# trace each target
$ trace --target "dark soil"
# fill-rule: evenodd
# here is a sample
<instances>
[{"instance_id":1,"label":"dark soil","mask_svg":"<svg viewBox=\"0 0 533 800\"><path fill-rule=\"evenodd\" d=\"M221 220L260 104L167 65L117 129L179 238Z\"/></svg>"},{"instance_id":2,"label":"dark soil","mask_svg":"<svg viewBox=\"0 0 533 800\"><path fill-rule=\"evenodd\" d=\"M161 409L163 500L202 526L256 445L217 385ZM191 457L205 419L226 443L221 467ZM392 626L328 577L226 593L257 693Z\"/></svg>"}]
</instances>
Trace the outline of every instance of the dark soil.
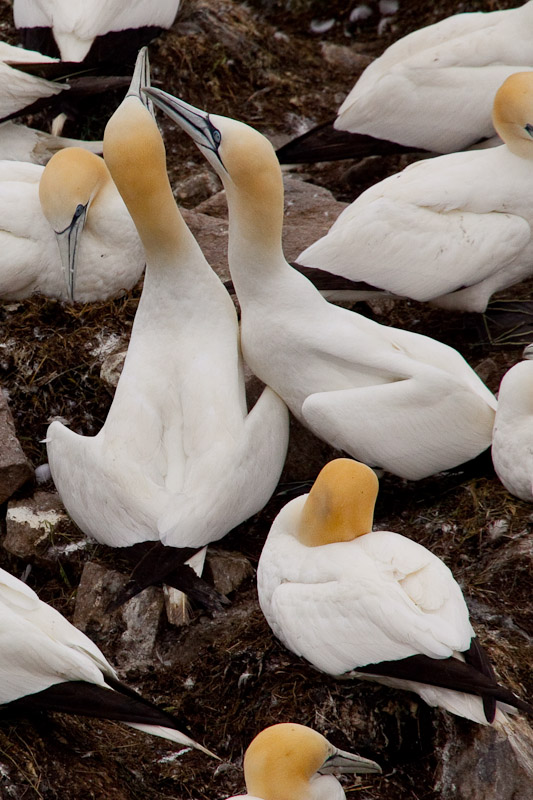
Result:
<instances>
[{"instance_id":1,"label":"dark soil","mask_svg":"<svg viewBox=\"0 0 533 800\"><path fill-rule=\"evenodd\" d=\"M472 724L427 707L414 696L361 682L341 683L319 673L286 651L273 637L258 608L253 579L232 596L229 611L212 619L197 611L190 626L180 631L164 623L160 631L157 661L150 670L131 668L125 678L139 691L188 719L193 735L222 757L220 765L195 750L173 760L171 745L115 724L50 715L0 725L0 797L30 800L144 800L162 798L221 798L244 791L241 761L246 746L260 729L277 721L296 720L319 729L341 748L355 750L382 763L384 776L345 783L348 799L436 800L445 796L435 786L440 772L439 747L451 727L465 747L474 734ZM150 46L154 83L204 109L240 118L282 143L311 125L331 118L356 77L324 60L322 43L338 43L372 59L399 36L458 11L513 7L516 2L419 2L404 0L381 37L377 35L378 11L363 25L350 31L347 18L355 2L336 0L325 5L318 0L184 0L176 24ZM468 473L439 476L412 485L388 475L382 478L375 523L415 538L445 560L468 595L474 624L502 679L524 697L533 697L531 672L533 621L529 566L521 552L533 526L532 507L510 496L496 479L488 459ZM41 298L0 305L0 380L8 394L20 441L34 466L46 461L44 438L50 418L64 416L79 433L95 434L102 425L112 398L100 375L99 343L112 335L128 337L142 285L125 297L105 303L69 306ZM433 310L413 302L399 301L387 311L360 309L381 321L437 337L459 349L495 392L506 369L519 358L526 335L506 337L493 319ZM89 557L118 570L126 567L117 553L95 544L72 558L48 563L35 558L29 584L70 619L83 564ZM339 199L351 200L368 185L407 164L405 155L371 162L364 169L352 162L298 168L300 173L332 190ZM224 539L219 546L243 553L256 565L270 522L295 488L284 483L263 512ZM203 164L201 155L166 119L159 119L167 144L169 174L176 189ZM122 97L118 94L92 109L92 114L71 123L67 134L100 138L106 121ZM0 28L8 41L17 42L11 22L11 4L0 0ZM20 576L27 563L0 550L0 565ZM337 22L326 34L310 33L311 20L332 17ZM53 532L58 542L80 536L73 525ZM531 284L507 293L507 298L531 297ZM113 662L113 650L97 642ZM44 114L31 121L44 126Z\"/></svg>"}]
</instances>

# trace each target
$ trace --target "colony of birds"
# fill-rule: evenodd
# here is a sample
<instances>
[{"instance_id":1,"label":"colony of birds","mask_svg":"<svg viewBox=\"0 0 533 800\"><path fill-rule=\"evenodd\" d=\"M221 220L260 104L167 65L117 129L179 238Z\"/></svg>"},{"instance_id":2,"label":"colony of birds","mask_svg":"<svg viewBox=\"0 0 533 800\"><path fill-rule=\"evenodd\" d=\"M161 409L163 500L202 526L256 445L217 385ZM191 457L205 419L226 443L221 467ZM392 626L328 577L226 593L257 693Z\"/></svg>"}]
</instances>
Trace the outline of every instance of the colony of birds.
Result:
<instances>
[{"instance_id":1,"label":"colony of birds","mask_svg":"<svg viewBox=\"0 0 533 800\"><path fill-rule=\"evenodd\" d=\"M436 751L419 729L450 725L446 713L459 716L455 738L502 750L517 769L515 797L525 797L533 775L531 681L498 675L471 619L462 586L428 543L421 494L416 525L405 536L389 528L386 501L374 523L378 483L373 467L384 473L385 496L415 497L426 480L437 494L491 479L510 509L533 500L531 441L531 347L521 363L506 373L498 399L458 350L442 341L438 326L426 333L375 318L407 297L451 311L484 313L494 293L531 277L528 193L533 130L533 57L519 40L533 13L533 1L512 12L458 18L416 35L383 60L400 78L406 123L418 130L417 109L406 109L407 99L430 86L435 108L421 101L440 137L447 122L437 119L439 85L430 72L442 62L446 88L455 100L476 52L488 74L489 109L477 110L465 99L459 107L480 123L460 144L395 136L387 122L360 127L370 154L379 145L367 135L410 148L450 154L425 160L369 189L345 210L327 235L303 251L297 262L348 278L350 297L377 297L376 311L331 303L282 255L283 183L279 162L268 138L241 121L238 106L229 116L214 106L203 110L177 97L174 87L151 88L147 48L140 48L129 88L109 113L102 141L72 148L72 140L47 140L38 166L33 144L4 163L7 198L3 232L7 261L0 278L8 315L39 293L74 307L125 295L144 276L121 376L104 421L88 436L57 419L51 422L44 438L52 479L66 511L83 534L109 550L108 565L123 547L153 543L109 608L109 613L156 582L184 591L199 609L191 627L215 638L226 615L228 642L256 624L277 650L269 669L286 673L284 689L297 699L288 720L272 695L269 711L253 697L267 659L242 670L236 686L253 720L235 735L224 687L213 687L207 703L226 733L217 739L198 707L193 721L179 695L201 678L202 664L179 685L167 674L167 703L153 703L122 682L101 649L52 607L66 602L47 593L48 605L33 592L31 572L18 581L8 556L0 573L0 702L9 742L23 724L57 743L58 734L47 715L54 711L114 720L199 751L195 758L212 761L214 778L228 771L236 740L252 744L243 759L247 796L272 800L344 797L344 788L327 773L370 773L357 796L385 797L408 741L438 770ZM188 228L172 193L163 141L152 106L162 109L196 144L222 182L229 211L228 261L240 314ZM242 541L258 532L262 520L256 579L248 590L260 603L237 624L238 590L229 600L186 565L229 533L235 550L252 550ZM289 415L344 457L329 459L312 485L280 485L289 439ZM353 753L362 743L371 757L373 736L360 720L373 704L373 726L387 702L396 702L397 690L413 692L442 716L434 718L422 702L410 712L408 698L395 712L399 747L382 745L384 779L376 762ZM79 62L90 53L91 26L77 41L72 31L54 37L63 61ZM23 1L14 19L32 43L31 28L51 25L42 6ZM357 135L357 85L341 108L336 125ZM137 29L171 26L178 2L160 19L144 19L141 2L128 22ZM179 762L171 778L175 797L205 795L184 778ZM244 362L264 384L254 405L247 406ZM188 638L167 628L159 650L162 662ZM512 614L515 633L528 640L528 609ZM130 796L143 796L144 773L156 767L146 755ZM372 104L372 73L379 75L378 60L367 72L364 116ZM509 56L505 75L490 68L490 52L504 41L494 60ZM217 651L223 684L232 668L231 654ZM503 648L497 669L512 675L512 650ZM343 702L343 724L328 724L324 691L336 720ZM488 139L491 146L455 154L450 151ZM389 687L360 692L361 677ZM465 67L459 38L472 37ZM424 77L424 48L431 49L429 77ZM426 797L438 797L438 784L425 786ZM308 694L322 697L311 715ZM414 79L401 59L415 59ZM391 104L376 91L378 110ZM505 567L497 592L507 593ZM500 485L488 465L490 447ZM156 668L150 694L159 697ZM114 31L102 14L102 34ZM474 83L464 96L482 95ZM464 124L454 106L454 128ZM483 70L475 64L475 79L483 82Z\"/></svg>"}]
</instances>

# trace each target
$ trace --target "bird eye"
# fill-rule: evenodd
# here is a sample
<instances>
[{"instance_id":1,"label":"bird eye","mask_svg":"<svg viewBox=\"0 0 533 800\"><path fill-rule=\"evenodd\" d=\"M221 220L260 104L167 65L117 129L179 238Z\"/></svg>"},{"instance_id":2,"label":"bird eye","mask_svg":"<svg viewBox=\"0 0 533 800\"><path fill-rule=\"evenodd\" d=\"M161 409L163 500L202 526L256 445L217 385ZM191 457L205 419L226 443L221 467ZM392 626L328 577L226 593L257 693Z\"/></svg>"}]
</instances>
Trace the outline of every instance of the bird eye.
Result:
<instances>
[{"instance_id":1,"label":"bird eye","mask_svg":"<svg viewBox=\"0 0 533 800\"><path fill-rule=\"evenodd\" d=\"M81 204L78 204L74 213L73 218L75 220L79 218L84 212L85 210L85 206Z\"/></svg>"},{"instance_id":2,"label":"bird eye","mask_svg":"<svg viewBox=\"0 0 533 800\"><path fill-rule=\"evenodd\" d=\"M532 125L528 123L525 125L525 129L528 134L533 137L533 125Z\"/></svg>"},{"instance_id":3,"label":"bird eye","mask_svg":"<svg viewBox=\"0 0 533 800\"><path fill-rule=\"evenodd\" d=\"M216 145L220 144L221 139L221 135L219 130L213 127L212 132L212 136L213 140Z\"/></svg>"}]
</instances>

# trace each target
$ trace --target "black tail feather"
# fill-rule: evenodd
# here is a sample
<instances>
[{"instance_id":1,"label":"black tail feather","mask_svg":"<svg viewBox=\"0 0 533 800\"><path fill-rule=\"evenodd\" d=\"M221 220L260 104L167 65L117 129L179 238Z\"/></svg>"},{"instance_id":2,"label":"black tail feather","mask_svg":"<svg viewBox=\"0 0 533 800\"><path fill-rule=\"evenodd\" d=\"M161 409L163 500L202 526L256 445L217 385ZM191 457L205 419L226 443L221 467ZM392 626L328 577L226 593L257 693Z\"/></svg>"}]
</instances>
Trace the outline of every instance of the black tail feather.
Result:
<instances>
[{"instance_id":1,"label":"black tail feather","mask_svg":"<svg viewBox=\"0 0 533 800\"><path fill-rule=\"evenodd\" d=\"M417 682L478 696L484 700L484 709L489 723L493 721L495 710L490 719L493 706L490 700L499 701L533 715L533 705L519 698L510 690L498 684L491 666L490 675L487 667L488 659L477 643L467 651L471 663L464 662L452 657L444 659L436 659L423 655L417 655L396 661L388 661L356 667L355 672ZM474 661L481 664L481 670L474 665Z\"/></svg>"},{"instance_id":2,"label":"black tail feather","mask_svg":"<svg viewBox=\"0 0 533 800\"><path fill-rule=\"evenodd\" d=\"M397 143L363 134L352 133L338 130L333 127L334 120L330 120L315 127L278 148L276 152L280 164L313 163L319 161L330 161L361 158L371 155L387 155L412 152L428 152L420 148L403 146Z\"/></svg>"}]
</instances>

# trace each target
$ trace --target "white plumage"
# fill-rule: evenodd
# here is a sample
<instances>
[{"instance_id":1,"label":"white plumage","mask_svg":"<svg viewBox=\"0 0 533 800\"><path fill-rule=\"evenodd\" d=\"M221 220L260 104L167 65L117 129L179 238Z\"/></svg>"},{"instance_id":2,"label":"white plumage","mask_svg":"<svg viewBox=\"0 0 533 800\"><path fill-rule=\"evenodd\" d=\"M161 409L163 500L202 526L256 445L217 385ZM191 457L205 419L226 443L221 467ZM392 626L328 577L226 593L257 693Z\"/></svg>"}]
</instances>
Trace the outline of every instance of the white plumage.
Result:
<instances>
[{"instance_id":1,"label":"white plumage","mask_svg":"<svg viewBox=\"0 0 533 800\"><path fill-rule=\"evenodd\" d=\"M27 161L44 166L56 152L67 147L80 147L96 154L102 154L103 145L102 141L86 141L69 138L45 132L10 121L0 122L0 158L4 160Z\"/></svg>"},{"instance_id":2,"label":"white plumage","mask_svg":"<svg viewBox=\"0 0 533 800\"><path fill-rule=\"evenodd\" d=\"M88 3L83 0L14 0L14 21L17 28L27 29L40 28L51 28L63 61L79 62L85 58L96 38L111 32L148 27L170 28L178 11L180 0L130 0L126 3L121 0L92 0Z\"/></svg>"},{"instance_id":3,"label":"white plumage","mask_svg":"<svg viewBox=\"0 0 533 800\"><path fill-rule=\"evenodd\" d=\"M47 80L27 73L16 68L16 63L52 63L58 60L32 50L28 50L13 46L0 41L0 119L20 111L40 99L56 95L70 88L67 84Z\"/></svg>"},{"instance_id":4,"label":"white plumage","mask_svg":"<svg viewBox=\"0 0 533 800\"><path fill-rule=\"evenodd\" d=\"M294 723L280 723L264 729L253 739L246 751L243 764L246 786L249 794L236 796L227 800L296 800L345 800L345 793L340 783L331 773L381 773L379 765L372 761L334 747L323 735L306 726Z\"/></svg>"},{"instance_id":5,"label":"white plumage","mask_svg":"<svg viewBox=\"0 0 533 800\"><path fill-rule=\"evenodd\" d=\"M290 501L275 518L258 564L258 595L262 610L275 635L291 650L324 672L337 676L371 677L388 685L415 691L427 702L483 724L488 723L480 697L450 688L440 688L437 672L442 659L464 660L475 636L461 589L444 563L424 547L405 537L391 531L372 531L372 520L378 480L367 466L345 459L339 459L330 463L323 469L310 493ZM395 669L380 675L368 665L379 665L383 662L398 662L419 655L428 657L424 669L428 681L435 670L437 682L434 686L420 680L420 673L411 679L394 677ZM505 716L496 708L496 720L503 723ZM368 675L357 671L368 666Z\"/></svg>"},{"instance_id":6,"label":"white plumage","mask_svg":"<svg viewBox=\"0 0 533 800\"><path fill-rule=\"evenodd\" d=\"M72 148L59 151L45 168L35 164L13 161L0 161L0 297L7 299L21 299L37 293L61 299L85 302L105 299L129 289L138 281L144 267L144 253L134 225L102 159L84 149Z\"/></svg>"},{"instance_id":7,"label":"white plumage","mask_svg":"<svg viewBox=\"0 0 533 800\"><path fill-rule=\"evenodd\" d=\"M514 366L502 377L498 397L498 408L495 419L492 447L492 457L495 470L502 483L510 493L528 502L533 502L533 345L528 345L524 350L523 356L524 360Z\"/></svg>"},{"instance_id":8,"label":"white plumage","mask_svg":"<svg viewBox=\"0 0 533 800\"><path fill-rule=\"evenodd\" d=\"M490 445L496 399L457 351L433 339L399 329L383 326L355 313L328 303L307 279L288 266L282 253L283 190L280 168L271 145L260 133L239 122L200 111L158 89L149 89L149 96L192 136L224 182L229 208L229 266L241 309L241 339L245 360L256 374L283 398L295 416L321 438L363 461L410 479L418 479L457 465L479 454Z\"/></svg>"},{"instance_id":9,"label":"white plumage","mask_svg":"<svg viewBox=\"0 0 533 800\"><path fill-rule=\"evenodd\" d=\"M335 127L342 130L365 134L406 145L443 153L466 149L481 139L496 136L491 119L492 103L496 90L509 75L515 72L533 68L533 1L529 1L519 8L485 13L467 13L455 15L411 33L393 44L377 59L367 67L339 109Z\"/></svg>"},{"instance_id":10,"label":"white plumage","mask_svg":"<svg viewBox=\"0 0 533 800\"><path fill-rule=\"evenodd\" d=\"M155 122L135 92L130 93L108 123L104 137L105 159L138 229L145 248L147 265L143 291L135 319L125 363L105 424L96 437L83 437L54 421L48 430L48 455L53 478L68 512L82 530L110 546L125 546L145 540L159 540L172 547L199 546L218 539L264 506L277 484L285 458L288 436L288 414L285 405L271 389L266 388L252 410L247 412L236 312L229 295L206 261L177 208L168 181L163 143ZM141 52L135 72L146 70Z\"/></svg>"},{"instance_id":11,"label":"white plumage","mask_svg":"<svg viewBox=\"0 0 533 800\"><path fill-rule=\"evenodd\" d=\"M530 199L530 189L533 178L533 72L512 75L498 91L494 104L494 124L506 144L496 148L452 154L414 164L368 189L343 211L326 235L305 249L296 259L300 264L325 270L344 277L367 282L378 288L421 301L428 301L445 308L483 313L492 294L529 277L533 272L533 215Z\"/></svg>"},{"instance_id":12,"label":"white plumage","mask_svg":"<svg viewBox=\"0 0 533 800\"><path fill-rule=\"evenodd\" d=\"M25 699L29 705L40 702L34 695L70 682L92 684L104 690L95 706L95 716L105 716L106 696L108 692L110 705L115 704L115 712L110 713L111 718L121 718L116 712L122 696L117 675L98 647L84 634L67 621L59 612L40 600L33 590L4 570L0 568L0 706ZM123 721L132 727L177 743L197 748L210 755L209 751L172 726L170 718L167 727L164 723L165 716L162 712L160 724ZM143 699L137 695L131 706L131 714L142 715ZM131 694L124 686L125 692L123 711L127 718ZM146 713L148 719L156 719L159 711L149 704ZM83 697L83 685L75 690ZM99 713L97 706L104 707L104 713ZM91 716L90 710L78 712Z\"/></svg>"}]
</instances>

